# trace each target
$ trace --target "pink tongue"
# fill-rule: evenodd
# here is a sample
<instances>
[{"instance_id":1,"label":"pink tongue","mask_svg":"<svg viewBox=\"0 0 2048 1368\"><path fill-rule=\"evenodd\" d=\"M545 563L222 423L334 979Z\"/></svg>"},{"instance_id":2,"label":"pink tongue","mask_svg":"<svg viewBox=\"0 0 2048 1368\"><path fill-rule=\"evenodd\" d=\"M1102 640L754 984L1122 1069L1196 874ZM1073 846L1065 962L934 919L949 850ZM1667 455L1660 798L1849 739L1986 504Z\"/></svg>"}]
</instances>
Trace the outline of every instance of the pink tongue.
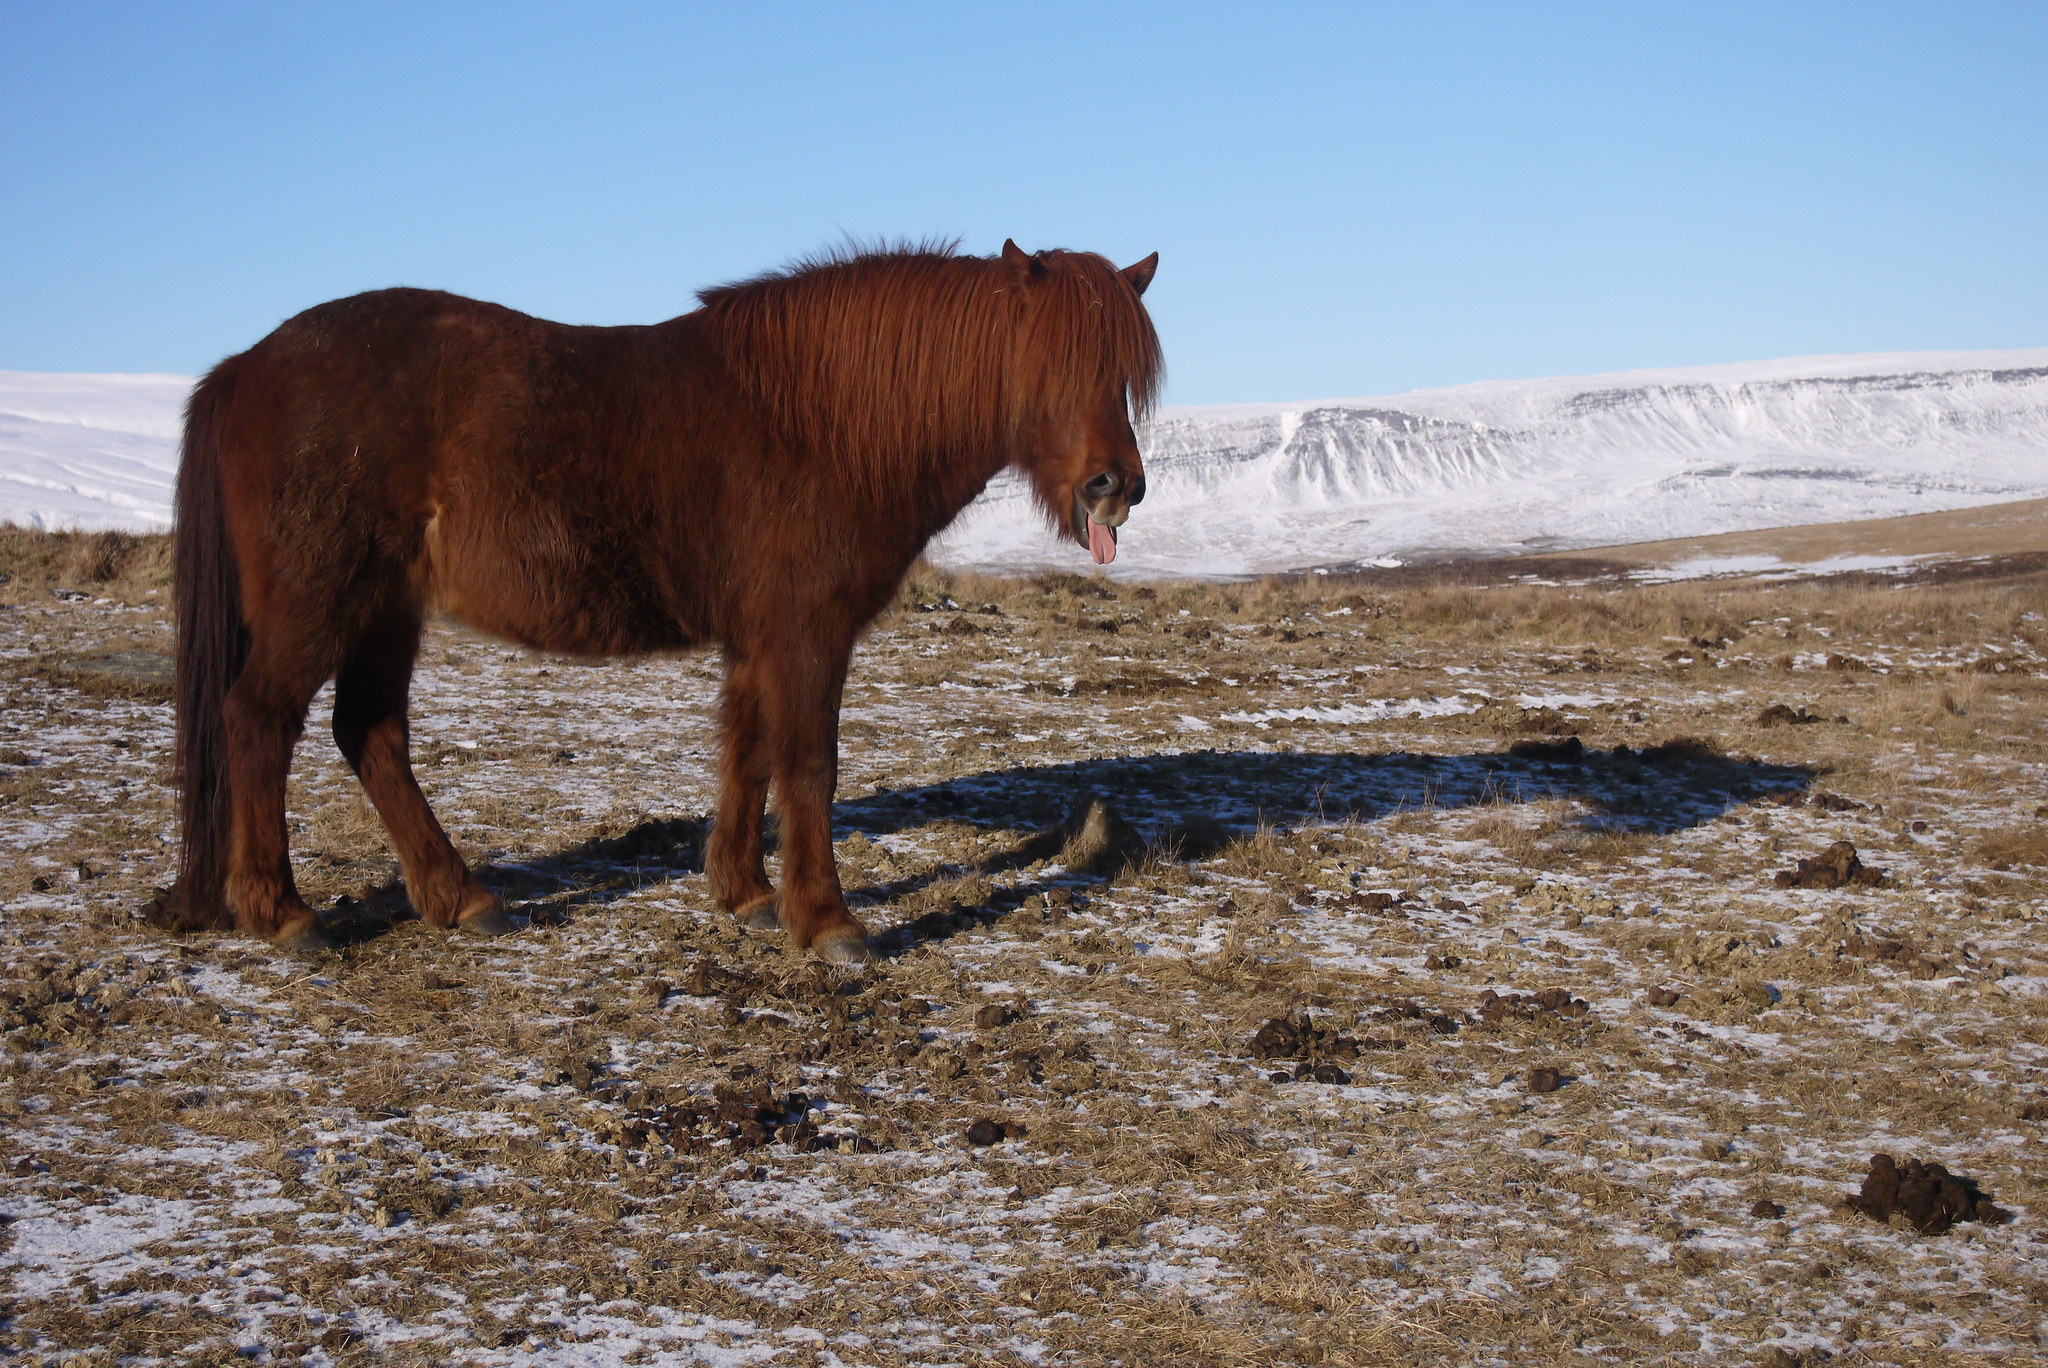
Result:
<instances>
[{"instance_id":1,"label":"pink tongue","mask_svg":"<svg viewBox=\"0 0 2048 1368\"><path fill-rule=\"evenodd\" d=\"M1107 564L1115 560L1117 544L1113 529L1088 518L1089 548L1094 562L1098 564Z\"/></svg>"}]
</instances>

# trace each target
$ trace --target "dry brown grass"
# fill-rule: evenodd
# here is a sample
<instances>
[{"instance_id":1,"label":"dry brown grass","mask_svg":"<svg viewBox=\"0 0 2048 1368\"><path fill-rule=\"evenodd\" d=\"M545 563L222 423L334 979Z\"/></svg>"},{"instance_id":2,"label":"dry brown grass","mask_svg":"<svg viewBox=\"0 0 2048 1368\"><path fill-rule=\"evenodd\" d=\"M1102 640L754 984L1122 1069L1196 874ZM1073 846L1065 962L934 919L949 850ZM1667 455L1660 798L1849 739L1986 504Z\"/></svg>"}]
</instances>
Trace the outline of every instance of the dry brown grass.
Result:
<instances>
[{"instance_id":1,"label":"dry brown grass","mask_svg":"<svg viewBox=\"0 0 2048 1368\"><path fill-rule=\"evenodd\" d=\"M421 735L477 739L421 745L423 783L484 874L540 918L510 942L470 943L403 921L374 819L322 738L308 737L291 800L303 885L321 901L359 896L346 955L307 967L224 937L165 941L125 918L164 869L163 709L22 668L0 674L0 826L37 836L0 880L0 1198L35 1239L166 1201L205 1220L12 1308L1 1351L56 1362L89 1346L156 1360L478 1362L726 1353L801 1362L821 1343L847 1362L1753 1363L1778 1342L1856 1362L2014 1361L2030 1352L2041 1176L2025 1163L2043 955L2044 663L2030 646L2039 585L1585 588L1304 582L1138 586L1073 575L1002 581L921 570L856 661L842 743L841 861L866 918L908 933L867 973L817 969L723 919L696 872L714 758L715 671L687 661L575 670L435 627L418 688ZM1841 1212L1873 1143L1946 1161L2024 1215L2016 1224L1924 1241ZM1301 1014L1367 1045L1337 1060L1351 1082L1274 1081L1249 1041L1267 1018ZM827 1149L788 1133L745 1143L663 1109L713 1107L746 1092L807 1095ZM1153 843L1143 859L1085 874L1060 864L1061 816L1101 793ZM1606 699L1361 723L1283 717L1335 702L1415 699L1464 689ZM20 661L91 652L117 615L88 601L0 616ZM1777 890L1769 875L1844 838L1896 878L1887 889ZM1482 996L1555 989L1593 1005L1487 1019ZM1516 759L1510 742L1569 724L1588 757ZM1686 666L1664 656L1720 622L1746 633ZM1802 705L1827 721L1761 729L1768 702ZM965 1138L978 1117L1024 1129L985 1148ZM2017 670L1961 669L1998 645ZM1759 1196L1787 1207L1781 1223L1749 1215Z\"/></svg>"},{"instance_id":2,"label":"dry brown grass","mask_svg":"<svg viewBox=\"0 0 2048 1368\"><path fill-rule=\"evenodd\" d=\"M153 590L167 593L171 582L171 546L168 534L46 532L0 522L0 571L10 592L19 593L22 589L54 587L83 589L131 600L143 597Z\"/></svg>"},{"instance_id":3,"label":"dry brown grass","mask_svg":"<svg viewBox=\"0 0 2048 1368\"><path fill-rule=\"evenodd\" d=\"M1973 844L1973 851L1983 862L1995 866L2014 864L2037 867L2048 866L2048 827L2037 824L2022 828L2010 828L1986 833Z\"/></svg>"}]
</instances>

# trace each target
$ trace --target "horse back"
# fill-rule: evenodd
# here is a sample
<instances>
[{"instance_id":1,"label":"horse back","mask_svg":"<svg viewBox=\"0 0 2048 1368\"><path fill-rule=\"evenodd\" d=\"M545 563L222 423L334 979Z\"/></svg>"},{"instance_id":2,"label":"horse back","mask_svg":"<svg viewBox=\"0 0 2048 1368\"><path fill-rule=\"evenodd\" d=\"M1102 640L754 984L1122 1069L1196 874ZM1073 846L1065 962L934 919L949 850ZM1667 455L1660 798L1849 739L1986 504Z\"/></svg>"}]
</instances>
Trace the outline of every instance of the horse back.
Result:
<instances>
[{"instance_id":1,"label":"horse back","mask_svg":"<svg viewBox=\"0 0 2048 1368\"><path fill-rule=\"evenodd\" d=\"M706 450L740 458L757 438L718 382L719 360L692 335L688 317L655 327L589 328L550 323L502 307L438 292L399 288L333 301L292 318L250 351L222 365L235 371L234 405L224 429L222 463L229 518L252 623L279 604L301 611L324 601L343 616L368 616L400 604L439 610L484 630L545 649L601 654L681 647L718 632L714 613L690 587L716 578L717 566L690 563L715 550L724 481L700 459ZM695 515L713 535L678 538L677 515Z\"/></svg>"}]
</instances>

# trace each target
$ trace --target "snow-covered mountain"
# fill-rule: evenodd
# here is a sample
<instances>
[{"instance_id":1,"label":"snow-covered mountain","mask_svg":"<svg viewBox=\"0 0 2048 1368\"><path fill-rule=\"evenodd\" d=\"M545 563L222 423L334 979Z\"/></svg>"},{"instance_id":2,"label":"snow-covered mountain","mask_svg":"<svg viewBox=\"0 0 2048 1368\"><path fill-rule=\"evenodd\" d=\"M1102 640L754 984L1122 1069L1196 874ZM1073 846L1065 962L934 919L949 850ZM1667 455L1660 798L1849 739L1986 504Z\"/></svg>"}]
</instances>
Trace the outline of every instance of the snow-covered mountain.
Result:
<instances>
[{"instance_id":1,"label":"snow-covered mountain","mask_svg":"<svg viewBox=\"0 0 2048 1368\"><path fill-rule=\"evenodd\" d=\"M2020 351L1854 355L1552 379L1488 382L1381 398L1162 410L1143 437L1149 493L1124 529L1117 568L1137 574L1236 574L1460 553L1500 555L1941 510L2048 495L2048 348ZM935 558L988 569L1087 568L1080 549L1033 528L1026 491L1008 479L993 486L949 531Z\"/></svg>"},{"instance_id":2,"label":"snow-covered mountain","mask_svg":"<svg viewBox=\"0 0 2048 1368\"><path fill-rule=\"evenodd\" d=\"M0 372L0 521L50 529L164 530L170 524L171 494L183 404L194 380L176 375L85 375Z\"/></svg>"},{"instance_id":3,"label":"snow-covered mountain","mask_svg":"<svg viewBox=\"0 0 2048 1368\"><path fill-rule=\"evenodd\" d=\"M2048 348L2019 351L1857 355L1539 380L1498 381L1377 398L1163 410L1143 435L1150 493L1124 530L1116 571L1131 574L1237 574L1453 553L1502 554L1914 513L2048 495ZM49 527L167 527L179 412L190 380L172 376L70 376L0 373L0 519ZM1082 549L1047 532L1017 480L995 483L933 549L941 563L1007 571L1090 565Z\"/></svg>"}]
</instances>

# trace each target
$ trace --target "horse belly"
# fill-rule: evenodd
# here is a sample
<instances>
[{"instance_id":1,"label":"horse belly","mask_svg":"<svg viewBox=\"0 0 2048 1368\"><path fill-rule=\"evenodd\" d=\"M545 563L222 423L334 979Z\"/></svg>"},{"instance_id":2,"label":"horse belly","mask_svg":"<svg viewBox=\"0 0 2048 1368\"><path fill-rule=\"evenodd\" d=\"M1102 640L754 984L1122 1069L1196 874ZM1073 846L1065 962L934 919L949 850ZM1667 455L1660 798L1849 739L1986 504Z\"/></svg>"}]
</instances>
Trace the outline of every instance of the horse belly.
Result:
<instances>
[{"instance_id":1,"label":"horse belly","mask_svg":"<svg viewBox=\"0 0 2048 1368\"><path fill-rule=\"evenodd\" d=\"M536 649L597 657L681 649L700 644L700 638L658 605L648 576L622 566L589 536L579 536L549 517L491 519L486 527L451 510L437 510L426 523L424 546L429 584L425 596L436 611L481 631Z\"/></svg>"}]
</instances>

